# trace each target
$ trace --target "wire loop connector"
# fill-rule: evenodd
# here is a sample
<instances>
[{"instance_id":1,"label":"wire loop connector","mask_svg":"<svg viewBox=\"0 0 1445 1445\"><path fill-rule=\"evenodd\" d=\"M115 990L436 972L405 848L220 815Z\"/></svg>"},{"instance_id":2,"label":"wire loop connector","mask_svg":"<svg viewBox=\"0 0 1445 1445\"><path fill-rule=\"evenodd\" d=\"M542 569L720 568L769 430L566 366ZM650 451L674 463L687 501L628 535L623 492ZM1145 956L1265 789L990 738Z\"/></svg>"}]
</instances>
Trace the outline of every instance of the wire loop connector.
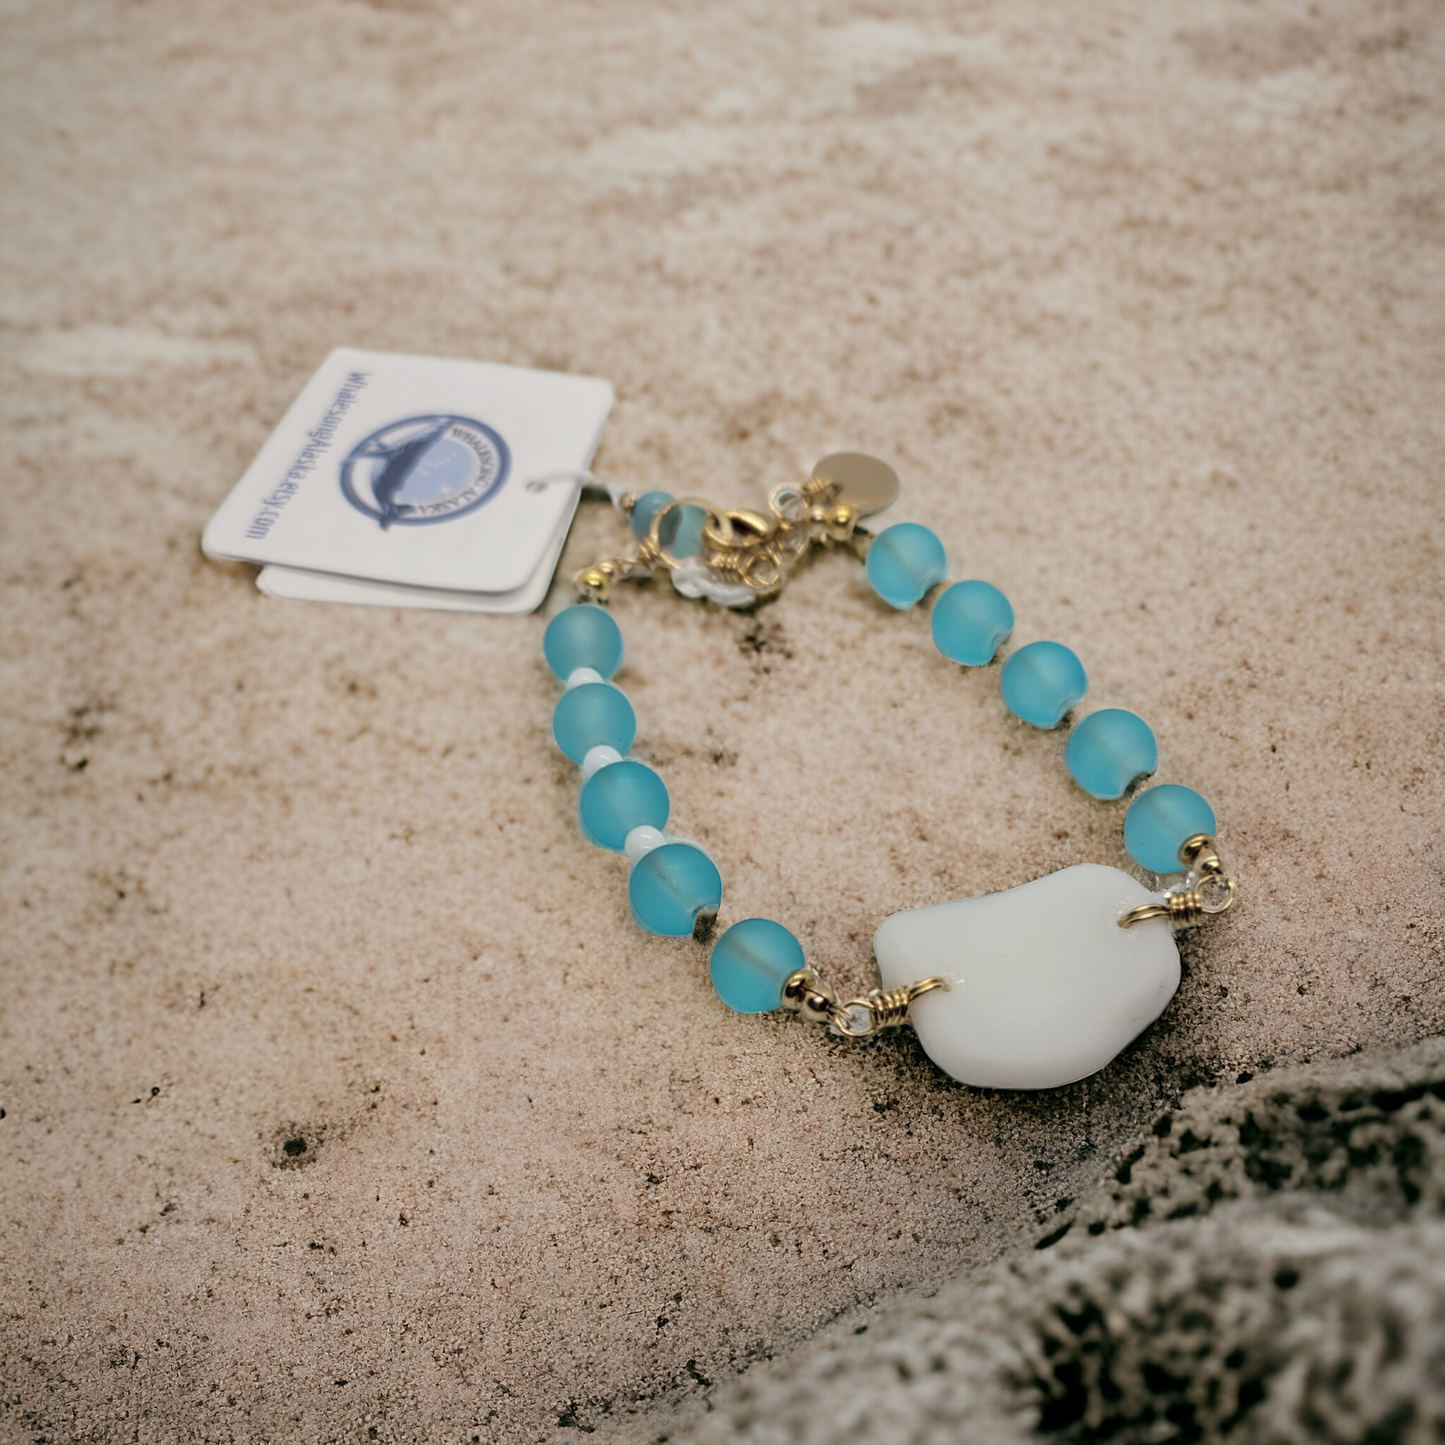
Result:
<instances>
[{"instance_id":1,"label":"wire loop connector","mask_svg":"<svg viewBox=\"0 0 1445 1445\"><path fill-rule=\"evenodd\" d=\"M1236 895L1236 882L1228 874L1217 852L1214 840L1204 833L1191 836L1180 848L1179 858L1188 875L1183 887L1164 893L1159 900L1130 909L1118 919L1119 927L1127 929L1140 922L1158 918L1166 919L1175 931L1197 926L1223 914L1233 906Z\"/></svg>"},{"instance_id":2,"label":"wire loop connector","mask_svg":"<svg viewBox=\"0 0 1445 1445\"><path fill-rule=\"evenodd\" d=\"M790 975L783 985L782 1006L797 1013L806 1021L828 1024L835 1033L853 1039L866 1039L909 1022L909 1009L915 999L935 989L950 990L952 981L943 977L932 977L889 991L874 989L865 996L839 1002L833 992L812 969L804 968Z\"/></svg>"}]
</instances>

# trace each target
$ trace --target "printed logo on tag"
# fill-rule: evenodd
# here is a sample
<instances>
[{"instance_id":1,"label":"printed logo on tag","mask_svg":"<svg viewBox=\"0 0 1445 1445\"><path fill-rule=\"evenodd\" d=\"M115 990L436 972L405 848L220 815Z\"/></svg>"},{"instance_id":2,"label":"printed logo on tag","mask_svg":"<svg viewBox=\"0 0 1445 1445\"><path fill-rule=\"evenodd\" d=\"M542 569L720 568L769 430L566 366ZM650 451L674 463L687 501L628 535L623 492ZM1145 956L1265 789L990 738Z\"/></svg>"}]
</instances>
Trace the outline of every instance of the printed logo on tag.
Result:
<instances>
[{"instance_id":1,"label":"printed logo on tag","mask_svg":"<svg viewBox=\"0 0 1445 1445\"><path fill-rule=\"evenodd\" d=\"M452 414L406 418L375 431L356 445L340 467L340 483L343 494L353 507L376 520L384 532L393 525L423 525L456 519L485 504L504 486L511 468L510 450L495 429L471 418Z\"/></svg>"}]
</instances>

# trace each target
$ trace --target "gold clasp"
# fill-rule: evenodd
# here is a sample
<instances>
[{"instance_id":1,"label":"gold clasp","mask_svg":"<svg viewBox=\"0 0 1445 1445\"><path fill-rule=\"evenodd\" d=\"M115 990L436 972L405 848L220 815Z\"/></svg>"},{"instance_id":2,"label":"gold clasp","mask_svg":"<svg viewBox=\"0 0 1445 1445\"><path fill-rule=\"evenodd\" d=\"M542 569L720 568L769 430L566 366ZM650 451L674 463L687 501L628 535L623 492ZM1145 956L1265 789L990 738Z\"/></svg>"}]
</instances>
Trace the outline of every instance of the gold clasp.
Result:
<instances>
[{"instance_id":1,"label":"gold clasp","mask_svg":"<svg viewBox=\"0 0 1445 1445\"><path fill-rule=\"evenodd\" d=\"M1118 920L1119 926L1127 929L1140 922L1156 918L1166 918L1175 930L1196 926L1228 911L1235 901L1236 887L1234 879L1228 875L1217 852L1214 840L1207 835L1199 834L1190 837L1181 847L1179 857L1181 863L1190 875L1183 888L1165 893L1162 900L1138 906L1127 911Z\"/></svg>"},{"instance_id":2,"label":"gold clasp","mask_svg":"<svg viewBox=\"0 0 1445 1445\"><path fill-rule=\"evenodd\" d=\"M654 514L647 533L632 556L602 560L574 574L574 585L586 601L607 602L615 581L649 577L664 569L679 574L678 585L690 595L706 595L727 605L744 605L781 590L794 566L817 544L864 543L870 538L857 525L863 516L888 504L897 493L897 476L886 464L860 454L836 454L819 462L806 484L776 488L769 498L769 514L747 510L724 510L699 497L674 498ZM700 549L681 558L670 550L685 509L701 510ZM619 499L620 508L629 516L637 499L629 492Z\"/></svg>"},{"instance_id":3,"label":"gold clasp","mask_svg":"<svg viewBox=\"0 0 1445 1445\"><path fill-rule=\"evenodd\" d=\"M932 977L889 991L874 989L865 996L839 1002L829 987L809 968L794 972L785 982L782 991L782 1006L798 1013L805 1021L827 1023L839 1034L854 1039L870 1038L885 1030L899 1027L908 1022L909 1008L915 999L936 989L951 990L951 979Z\"/></svg>"},{"instance_id":4,"label":"gold clasp","mask_svg":"<svg viewBox=\"0 0 1445 1445\"><path fill-rule=\"evenodd\" d=\"M743 583L760 596L781 588L791 565L809 549L813 540L809 532L790 522L777 510L767 517L745 509L710 514L702 524L703 558L706 566L727 581Z\"/></svg>"},{"instance_id":5,"label":"gold clasp","mask_svg":"<svg viewBox=\"0 0 1445 1445\"><path fill-rule=\"evenodd\" d=\"M745 587L748 601L780 591L793 567L816 543L851 538L857 518L856 511L845 506L814 504L805 506L799 515L790 515L772 504L770 516L747 510L724 510L699 497L681 497L671 500L654 515L648 532L633 557L602 560L576 574L574 584L588 601L606 602L614 581L654 576L660 570L676 571L692 561L692 556L678 558L663 539L671 527L673 537L684 508L702 511L698 560L719 584Z\"/></svg>"}]
</instances>

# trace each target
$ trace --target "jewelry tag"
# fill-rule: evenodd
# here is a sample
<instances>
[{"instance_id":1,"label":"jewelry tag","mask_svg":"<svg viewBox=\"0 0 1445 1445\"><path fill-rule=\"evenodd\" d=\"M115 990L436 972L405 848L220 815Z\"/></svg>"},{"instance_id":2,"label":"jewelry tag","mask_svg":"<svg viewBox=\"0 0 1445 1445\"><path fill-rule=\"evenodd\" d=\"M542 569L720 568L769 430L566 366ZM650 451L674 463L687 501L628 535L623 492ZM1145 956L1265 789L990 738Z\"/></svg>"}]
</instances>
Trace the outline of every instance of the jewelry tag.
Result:
<instances>
[{"instance_id":1,"label":"jewelry tag","mask_svg":"<svg viewBox=\"0 0 1445 1445\"><path fill-rule=\"evenodd\" d=\"M257 579L257 586L265 595L283 599L387 607L412 607L426 610L510 614L529 613L541 605L550 587L579 493L574 488L573 503L543 561L523 586L510 592L469 592L404 586L274 565L264 566Z\"/></svg>"},{"instance_id":2,"label":"jewelry tag","mask_svg":"<svg viewBox=\"0 0 1445 1445\"><path fill-rule=\"evenodd\" d=\"M483 611L524 611L537 606L545 594L614 393L606 380L475 362L343 349L333 352L319 368L204 531L203 548L208 556L265 564L259 584L270 595L316 600Z\"/></svg>"}]
</instances>

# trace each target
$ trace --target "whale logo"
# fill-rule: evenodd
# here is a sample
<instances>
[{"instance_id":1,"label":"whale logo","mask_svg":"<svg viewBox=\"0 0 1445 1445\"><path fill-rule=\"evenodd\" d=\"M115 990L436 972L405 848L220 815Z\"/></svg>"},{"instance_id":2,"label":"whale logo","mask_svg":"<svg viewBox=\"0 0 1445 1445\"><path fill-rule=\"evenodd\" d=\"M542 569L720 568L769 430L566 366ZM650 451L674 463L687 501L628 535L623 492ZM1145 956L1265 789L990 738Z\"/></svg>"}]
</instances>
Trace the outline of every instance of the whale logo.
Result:
<instances>
[{"instance_id":1,"label":"whale logo","mask_svg":"<svg viewBox=\"0 0 1445 1445\"><path fill-rule=\"evenodd\" d=\"M460 415L440 414L408 418L383 427L359 442L342 463L339 483L348 501L386 530L395 525L421 525L452 520L475 510L493 497L506 482L511 466L510 452L503 438L486 424Z\"/></svg>"}]
</instances>

